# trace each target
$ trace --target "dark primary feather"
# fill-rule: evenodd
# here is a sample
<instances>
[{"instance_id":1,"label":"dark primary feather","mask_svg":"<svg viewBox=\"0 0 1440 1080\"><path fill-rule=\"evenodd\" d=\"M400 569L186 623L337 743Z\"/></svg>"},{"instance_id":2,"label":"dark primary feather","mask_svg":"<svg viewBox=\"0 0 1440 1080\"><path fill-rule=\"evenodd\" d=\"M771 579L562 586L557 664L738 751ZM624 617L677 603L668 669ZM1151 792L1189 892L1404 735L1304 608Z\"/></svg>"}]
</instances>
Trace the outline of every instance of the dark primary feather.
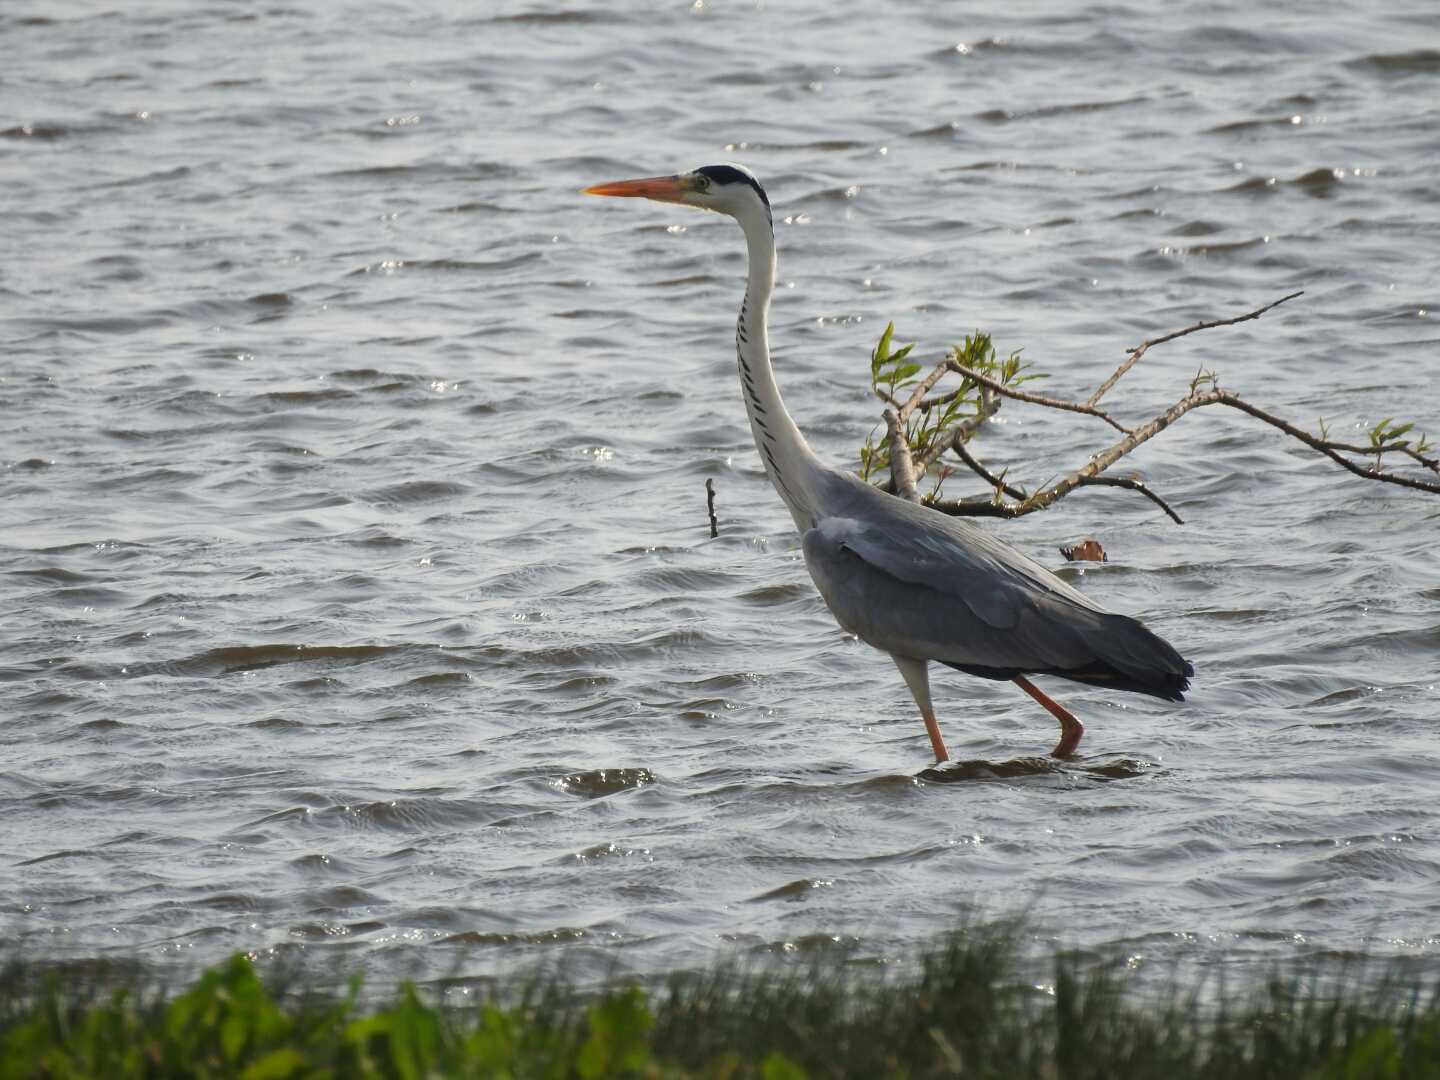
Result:
<instances>
[{"instance_id":1,"label":"dark primary feather","mask_svg":"<svg viewBox=\"0 0 1440 1080\"><path fill-rule=\"evenodd\" d=\"M1009 679L1018 674L1046 674L1181 701L1193 668L1172 647L1133 618L1108 612L1040 565L971 524L874 490L857 479L835 472L830 481L838 486L823 503L831 509L801 536L806 562L819 589L841 625L872 645L899 656L934 660L981 677Z\"/></svg>"}]
</instances>

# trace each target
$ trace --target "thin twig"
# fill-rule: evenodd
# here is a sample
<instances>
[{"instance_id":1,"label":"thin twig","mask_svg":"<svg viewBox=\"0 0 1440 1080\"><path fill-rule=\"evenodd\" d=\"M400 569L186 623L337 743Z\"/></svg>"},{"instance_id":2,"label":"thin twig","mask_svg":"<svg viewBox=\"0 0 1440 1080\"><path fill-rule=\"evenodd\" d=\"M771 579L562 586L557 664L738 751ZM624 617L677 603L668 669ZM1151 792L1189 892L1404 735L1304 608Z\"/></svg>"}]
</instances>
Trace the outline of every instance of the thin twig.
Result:
<instances>
[{"instance_id":1,"label":"thin twig","mask_svg":"<svg viewBox=\"0 0 1440 1080\"><path fill-rule=\"evenodd\" d=\"M1183 519L1158 495L1140 480L1132 477L1091 476L1082 480L1079 486L1105 486L1122 488L1138 492L1152 501L1178 524L1184 524ZM961 445L955 447L955 451L968 466L988 484L1017 501L1014 517L1031 511L1024 507L1029 499L1024 491L1006 483L991 473ZM962 499L957 505L966 505ZM936 502L929 505L941 505Z\"/></svg>"},{"instance_id":2,"label":"thin twig","mask_svg":"<svg viewBox=\"0 0 1440 1080\"><path fill-rule=\"evenodd\" d=\"M967 441L981 426L998 412L1003 404L1002 399L989 388L981 386L976 414L959 422L954 428L955 436L962 441Z\"/></svg>"},{"instance_id":3,"label":"thin twig","mask_svg":"<svg viewBox=\"0 0 1440 1080\"><path fill-rule=\"evenodd\" d=\"M1213 390L1202 394L1191 394L1177 402L1159 416L1128 433L1125 438L1096 454L1083 466L1053 485L1035 493L1026 500L1024 512L1044 509L1087 480L1098 475L1120 458L1165 429L1176 420L1194 408L1220 401L1225 391Z\"/></svg>"},{"instance_id":4,"label":"thin twig","mask_svg":"<svg viewBox=\"0 0 1440 1080\"><path fill-rule=\"evenodd\" d=\"M922 405L924 397L949 371L947 363L942 361L918 384L908 400L900 407L897 415L899 422L903 423L907 421L917 406Z\"/></svg>"},{"instance_id":5,"label":"thin twig","mask_svg":"<svg viewBox=\"0 0 1440 1080\"><path fill-rule=\"evenodd\" d=\"M1024 491L1007 484L1003 479L994 475L972 455L968 451L963 444L956 444L953 449L967 466L993 488L1022 503L1027 499L1027 495Z\"/></svg>"},{"instance_id":6,"label":"thin twig","mask_svg":"<svg viewBox=\"0 0 1440 1080\"><path fill-rule=\"evenodd\" d=\"M1138 492L1153 502L1177 524L1184 524L1183 519L1157 494L1143 482L1133 477L1120 477L1094 476L1083 480L1081 486L1104 486L1117 487Z\"/></svg>"},{"instance_id":7,"label":"thin twig","mask_svg":"<svg viewBox=\"0 0 1440 1080\"><path fill-rule=\"evenodd\" d=\"M877 386L872 388L878 398L893 408L898 409L902 407L900 402L894 397Z\"/></svg>"},{"instance_id":8,"label":"thin twig","mask_svg":"<svg viewBox=\"0 0 1440 1080\"><path fill-rule=\"evenodd\" d=\"M1030 393L1012 388L982 373L951 360L947 363L950 369L1003 396L1030 403L1056 409L1090 415L1102 420L1120 432L1129 434L1130 430L1101 410L1091 405Z\"/></svg>"},{"instance_id":9,"label":"thin twig","mask_svg":"<svg viewBox=\"0 0 1440 1080\"><path fill-rule=\"evenodd\" d=\"M1434 493L1440 494L1440 483L1414 479L1375 468L1362 467L1341 456L1331 443L1320 439L1280 418L1245 401L1229 391L1216 390L1217 402L1233 407L1281 430L1323 454L1353 473L1362 477ZM1373 453L1375 449L1369 448L1362 452Z\"/></svg>"},{"instance_id":10,"label":"thin twig","mask_svg":"<svg viewBox=\"0 0 1440 1080\"><path fill-rule=\"evenodd\" d=\"M1243 315L1228 319L1201 321L1187 328L1143 342L1139 346L1131 348L1127 358L1116 370L1087 400L1086 404L1093 407L1144 354L1151 347L1206 329L1234 324L1255 319L1276 307L1303 294L1302 290L1281 298L1269 304Z\"/></svg>"},{"instance_id":11,"label":"thin twig","mask_svg":"<svg viewBox=\"0 0 1440 1080\"><path fill-rule=\"evenodd\" d=\"M916 460L917 473L924 475L935 461L948 449L956 449L971 438L977 429L999 410L1003 400L987 387L980 387L980 399L976 414L959 422L951 429L949 439L936 439Z\"/></svg>"},{"instance_id":12,"label":"thin twig","mask_svg":"<svg viewBox=\"0 0 1440 1080\"><path fill-rule=\"evenodd\" d=\"M986 387L980 387L980 399L976 414L966 418L949 430L949 439L936 439L918 456L910 449L908 439L904 440L904 445L911 454L911 462L917 486L930 468L947 449L954 449L973 435L980 425L997 413L1001 405L1001 399ZM889 494L896 494L894 475L892 468L892 477L875 484L879 489ZM939 367L942 375L949 369L942 363ZM903 415L897 415L897 425L903 419ZM893 431L891 437L892 445L894 440Z\"/></svg>"},{"instance_id":13,"label":"thin twig","mask_svg":"<svg viewBox=\"0 0 1440 1080\"><path fill-rule=\"evenodd\" d=\"M1005 484L1002 488L1011 498L1024 500L1011 504L1000 504L996 509L978 509L985 504L964 500L936 501L930 505L947 513L974 516L1017 517L1045 509L1077 487L1093 485L1118 486L1139 490L1178 521L1178 516L1157 496L1141 485L1098 475L1118 460L1189 412L1205 406L1220 404L1242 411L1290 435L1358 476L1440 495L1440 484L1359 465L1343 456L1333 445L1246 401L1229 390L1214 389L1188 395L1148 423L1137 428L1125 438L1094 455L1087 463L1058 482L1027 497ZM957 447L957 454L992 487L1003 484L962 448Z\"/></svg>"},{"instance_id":14,"label":"thin twig","mask_svg":"<svg viewBox=\"0 0 1440 1080\"><path fill-rule=\"evenodd\" d=\"M1022 512L1027 513L1045 508L1075 488L1102 472L1120 458L1159 433L1193 409L1214 404L1222 404L1244 412L1294 437L1358 476L1429 492L1440 494L1440 483L1418 480L1370 467L1362 467L1344 457L1327 443L1277 416L1248 403L1232 392L1224 389L1214 389L1201 393L1193 393L1178 401L1158 417L1137 428L1123 439L1093 456L1087 464L1055 484L1034 494L1026 500Z\"/></svg>"},{"instance_id":15,"label":"thin twig","mask_svg":"<svg viewBox=\"0 0 1440 1080\"><path fill-rule=\"evenodd\" d=\"M1379 455L1392 452L1400 452L1432 471L1440 474L1440 460L1428 458L1412 448L1409 441L1384 443L1378 445L1364 446L1340 443L1328 440L1321 440L1332 449L1339 451L1361 455Z\"/></svg>"},{"instance_id":16,"label":"thin twig","mask_svg":"<svg viewBox=\"0 0 1440 1080\"><path fill-rule=\"evenodd\" d=\"M970 389L969 383L963 383L960 387L939 396L922 401L918 407L921 412L927 414L935 407L946 404L955 399L964 396ZM989 387L981 387L986 391Z\"/></svg>"},{"instance_id":17,"label":"thin twig","mask_svg":"<svg viewBox=\"0 0 1440 1080\"><path fill-rule=\"evenodd\" d=\"M955 399L966 395L971 390L971 384L967 380L956 389L935 397L922 401L919 406L920 411L927 413L936 407L946 404ZM989 387L981 385L980 389L984 392L992 392ZM945 366L949 371L948 360Z\"/></svg>"}]
</instances>

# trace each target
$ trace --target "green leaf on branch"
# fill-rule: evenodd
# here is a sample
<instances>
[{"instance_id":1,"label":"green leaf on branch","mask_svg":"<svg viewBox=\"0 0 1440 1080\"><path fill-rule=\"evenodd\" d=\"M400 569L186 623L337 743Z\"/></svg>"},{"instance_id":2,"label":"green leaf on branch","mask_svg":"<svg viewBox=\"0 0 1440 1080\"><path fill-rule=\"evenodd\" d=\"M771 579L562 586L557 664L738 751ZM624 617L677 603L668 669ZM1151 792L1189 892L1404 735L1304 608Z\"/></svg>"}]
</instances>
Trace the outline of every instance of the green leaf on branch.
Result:
<instances>
[{"instance_id":1,"label":"green leaf on branch","mask_svg":"<svg viewBox=\"0 0 1440 1080\"><path fill-rule=\"evenodd\" d=\"M1414 427L1413 421L1396 426L1393 422L1395 418L1391 417L1382 420L1368 432L1372 447L1378 448L1394 442L1400 439Z\"/></svg>"},{"instance_id":2,"label":"green leaf on branch","mask_svg":"<svg viewBox=\"0 0 1440 1080\"><path fill-rule=\"evenodd\" d=\"M870 362L872 390L883 396L894 398L900 390L912 384L922 368L920 364L905 361L914 347L913 343L904 345L891 352L895 324L889 322L872 352Z\"/></svg>"}]
</instances>

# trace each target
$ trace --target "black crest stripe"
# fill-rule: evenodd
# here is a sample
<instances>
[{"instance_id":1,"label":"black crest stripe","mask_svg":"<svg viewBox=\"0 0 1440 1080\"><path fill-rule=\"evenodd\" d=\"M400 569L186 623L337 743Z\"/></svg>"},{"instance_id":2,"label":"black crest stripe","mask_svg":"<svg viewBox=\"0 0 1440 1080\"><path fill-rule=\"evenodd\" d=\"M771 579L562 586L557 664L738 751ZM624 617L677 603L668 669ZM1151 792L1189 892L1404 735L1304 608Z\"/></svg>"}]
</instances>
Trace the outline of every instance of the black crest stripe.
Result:
<instances>
[{"instance_id":1,"label":"black crest stripe","mask_svg":"<svg viewBox=\"0 0 1440 1080\"><path fill-rule=\"evenodd\" d=\"M725 184L743 183L751 187L759 196L768 209L770 205L768 198L764 190L754 178L729 165L712 165L699 168L695 171L706 176L714 183Z\"/></svg>"}]
</instances>

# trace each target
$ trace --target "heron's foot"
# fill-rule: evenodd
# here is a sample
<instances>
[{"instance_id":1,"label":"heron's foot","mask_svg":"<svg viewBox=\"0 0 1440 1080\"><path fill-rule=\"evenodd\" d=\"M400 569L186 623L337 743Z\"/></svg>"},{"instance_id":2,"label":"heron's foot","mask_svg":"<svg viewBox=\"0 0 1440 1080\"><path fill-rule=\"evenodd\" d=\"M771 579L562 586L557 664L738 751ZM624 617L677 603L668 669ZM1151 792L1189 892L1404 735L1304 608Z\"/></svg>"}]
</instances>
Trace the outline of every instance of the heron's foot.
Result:
<instances>
[{"instance_id":1,"label":"heron's foot","mask_svg":"<svg viewBox=\"0 0 1440 1080\"><path fill-rule=\"evenodd\" d=\"M1068 714L1058 718L1061 724L1062 732L1060 740L1051 752L1051 757L1058 759L1065 759L1071 757L1075 752L1085 732L1084 725L1076 718Z\"/></svg>"},{"instance_id":2,"label":"heron's foot","mask_svg":"<svg viewBox=\"0 0 1440 1080\"><path fill-rule=\"evenodd\" d=\"M1016 675L1012 681L1049 712L1060 723L1062 733L1060 741L1051 752L1052 757L1062 759L1070 757L1074 752L1084 734L1083 724L1071 713L1037 688L1023 675Z\"/></svg>"}]
</instances>

